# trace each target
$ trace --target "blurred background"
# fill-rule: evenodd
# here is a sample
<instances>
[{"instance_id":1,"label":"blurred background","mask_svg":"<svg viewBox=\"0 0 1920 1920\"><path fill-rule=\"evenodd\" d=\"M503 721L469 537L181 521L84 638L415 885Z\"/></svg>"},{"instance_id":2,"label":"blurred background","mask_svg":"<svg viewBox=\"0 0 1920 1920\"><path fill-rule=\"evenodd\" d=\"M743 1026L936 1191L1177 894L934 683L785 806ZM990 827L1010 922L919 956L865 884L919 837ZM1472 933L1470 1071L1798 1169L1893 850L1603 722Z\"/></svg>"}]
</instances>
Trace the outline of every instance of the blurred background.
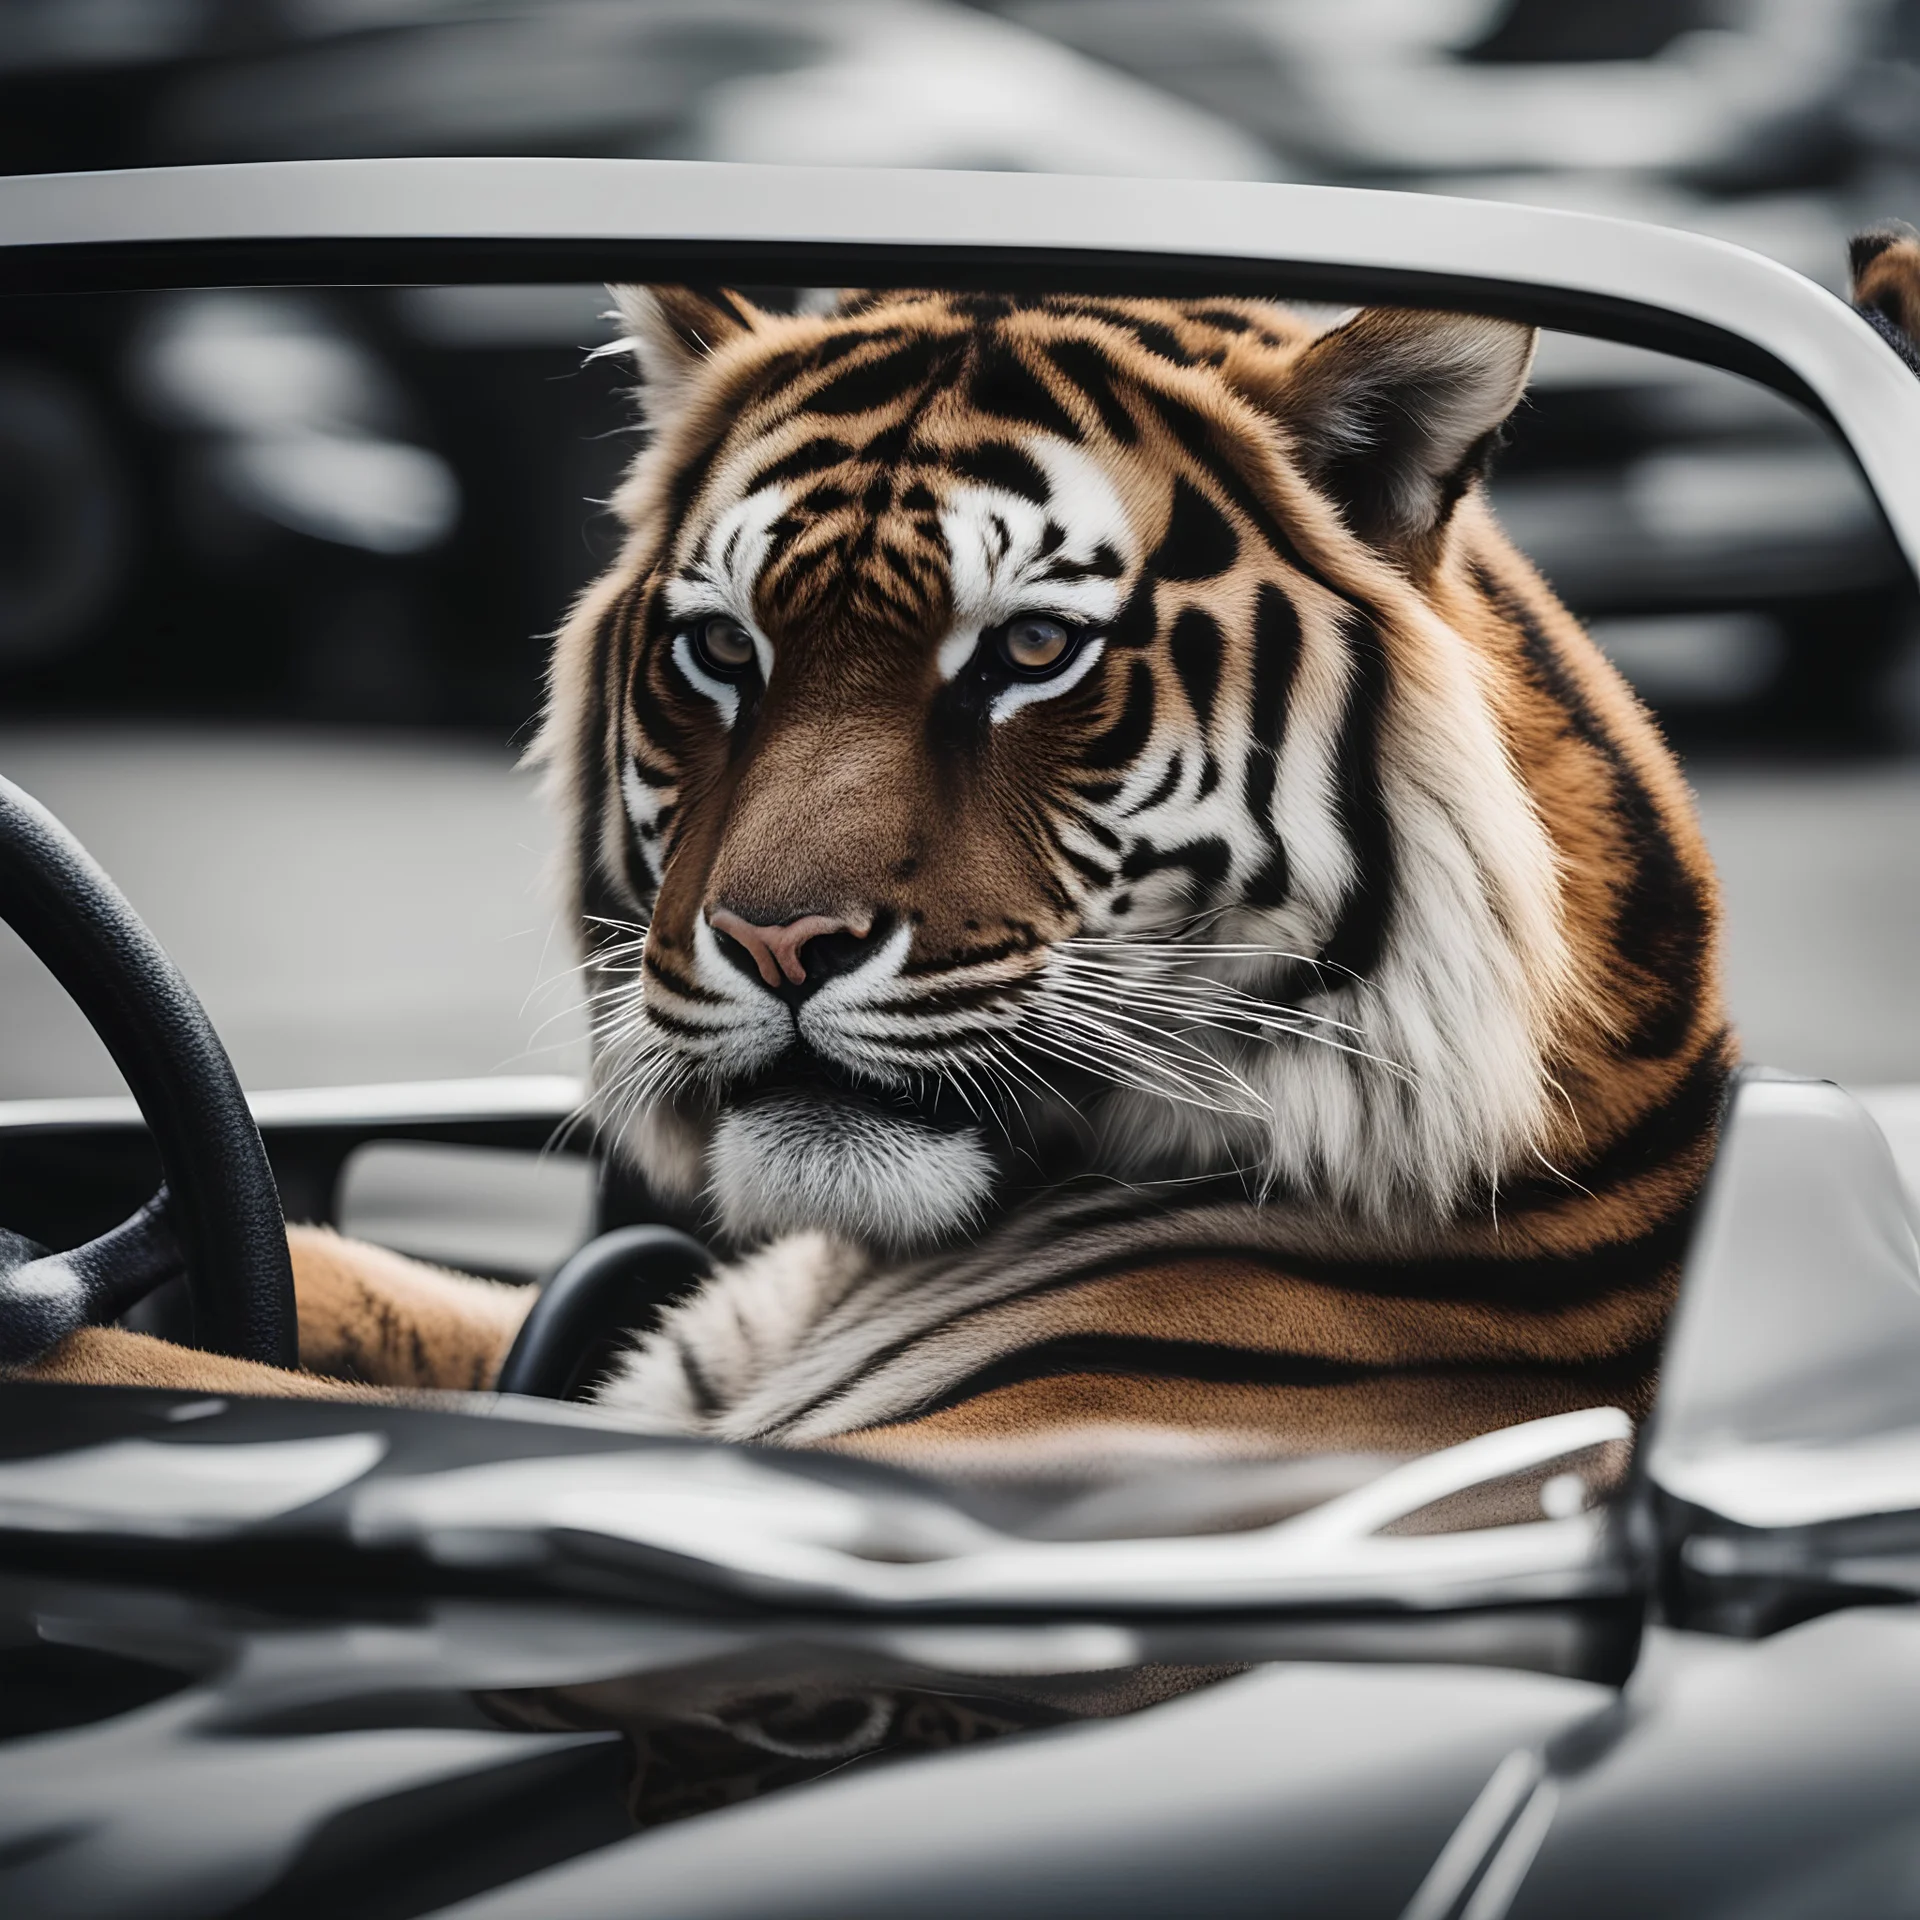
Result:
<instances>
[{"instance_id":1,"label":"blurred background","mask_svg":"<svg viewBox=\"0 0 1920 1920\"><path fill-rule=\"evenodd\" d=\"M452 288L13 301L0 308L0 768L62 813L117 876L199 987L253 1088L578 1069L581 1028L542 881L549 829L515 758L535 710L544 636L610 548L603 500L631 449L619 367L582 356L608 333L593 287ZM351 155L576 154L1334 182L1516 199L1655 219L1741 241L1840 290L1849 231L1892 215L1920 219L1920 0L735 0L0 0L0 172ZM1752 1056L1878 1088L1920 1082L1920 621L1870 497L1822 428L1757 387L1642 352L1550 339L1495 490L1508 525L1652 703L1687 759L1728 886L1735 1004ZM113 1067L18 946L0 942L0 1099L115 1090ZM1881 1110L1920 1141L1920 1095L1885 1094Z\"/></svg>"}]
</instances>

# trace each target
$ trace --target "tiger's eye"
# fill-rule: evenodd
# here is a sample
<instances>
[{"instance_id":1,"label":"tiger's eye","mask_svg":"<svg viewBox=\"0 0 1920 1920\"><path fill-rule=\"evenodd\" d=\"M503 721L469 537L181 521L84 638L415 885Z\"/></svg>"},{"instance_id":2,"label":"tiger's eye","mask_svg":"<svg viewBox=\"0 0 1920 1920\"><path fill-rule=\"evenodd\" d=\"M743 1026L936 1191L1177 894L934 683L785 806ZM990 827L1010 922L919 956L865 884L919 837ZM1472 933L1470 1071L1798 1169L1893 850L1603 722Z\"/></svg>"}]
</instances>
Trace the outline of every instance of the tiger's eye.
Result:
<instances>
[{"instance_id":1,"label":"tiger's eye","mask_svg":"<svg viewBox=\"0 0 1920 1920\"><path fill-rule=\"evenodd\" d=\"M1075 635L1071 628L1058 619L1038 615L1018 617L1008 623L1002 634L1001 649L1008 664L1023 672L1038 673L1062 665L1073 647Z\"/></svg>"},{"instance_id":2,"label":"tiger's eye","mask_svg":"<svg viewBox=\"0 0 1920 1920\"><path fill-rule=\"evenodd\" d=\"M695 649L706 665L722 675L736 674L754 661L755 651L751 635L741 623L726 616L713 616L699 623L692 634Z\"/></svg>"}]
</instances>

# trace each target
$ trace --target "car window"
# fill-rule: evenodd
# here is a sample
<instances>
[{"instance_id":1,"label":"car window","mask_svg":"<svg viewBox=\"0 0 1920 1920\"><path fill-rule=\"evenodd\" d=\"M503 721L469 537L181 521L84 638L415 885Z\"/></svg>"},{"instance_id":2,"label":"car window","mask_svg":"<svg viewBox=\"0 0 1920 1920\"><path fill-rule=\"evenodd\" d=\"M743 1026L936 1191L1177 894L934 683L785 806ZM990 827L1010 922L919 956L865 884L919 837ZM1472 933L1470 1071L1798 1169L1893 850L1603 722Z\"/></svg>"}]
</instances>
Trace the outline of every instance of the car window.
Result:
<instances>
[{"instance_id":1,"label":"car window","mask_svg":"<svg viewBox=\"0 0 1920 1920\"><path fill-rule=\"evenodd\" d=\"M252 1088L580 1070L585 1050L570 948L551 906L552 827L516 757L531 735L545 636L616 544L606 502L637 443L625 363L589 352L611 334L603 289L565 286L239 291L11 301L1 312L0 767L70 820L183 962ZM1791 403L1741 378L1633 348L1549 335L1492 479L1500 519L1656 711L1694 784L1726 892L1732 1002L1751 1057L1869 1088L1920 1082L1920 647L1913 594L1862 480L1828 431ZM0 934L0 1098L113 1092L112 1064L11 936Z\"/></svg>"}]
</instances>

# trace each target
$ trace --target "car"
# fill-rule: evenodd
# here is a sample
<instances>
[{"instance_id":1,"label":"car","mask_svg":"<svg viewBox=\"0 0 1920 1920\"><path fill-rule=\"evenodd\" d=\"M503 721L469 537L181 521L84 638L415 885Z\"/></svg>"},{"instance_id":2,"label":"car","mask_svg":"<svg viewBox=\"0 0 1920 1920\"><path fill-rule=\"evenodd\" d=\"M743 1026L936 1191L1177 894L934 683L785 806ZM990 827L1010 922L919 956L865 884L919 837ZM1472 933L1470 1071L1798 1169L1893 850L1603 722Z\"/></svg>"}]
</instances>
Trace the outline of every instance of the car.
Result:
<instances>
[{"instance_id":1,"label":"car","mask_svg":"<svg viewBox=\"0 0 1920 1920\"><path fill-rule=\"evenodd\" d=\"M1312 1914L1482 1920L1539 1915L1913 1915L1920 1851L1910 1785L1920 1753L1920 1260L1899 1167L1862 1104L1833 1084L1748 1068L1737 1079L1647 1422L1602 1405L1504 1428L1383 1470L1313 1477L1257 1461L1022 1499L841 1458L641 1436L573 1397L600 1344L700 1272L706 1253L629 1178L602 1173L593 1235L547 1281L495 1394L370 1404L6 1381L0 1396L0 1894L22 1914L736 1916ZM0 181L0 293L615 278L1253 292L1337 303L1363 296L1521 317L1742 372L1822 413L1851 449L1908 568L1920 566L1920 382L1865 321L1785 268L1701 237L1566 213L1351 190L578 161L283 163ZM256 1361L295 1355L282 1212L329 1218L348 1156L369 1141L592 1149L553 1082L396 1086L247 1099L193 991L109 879L43 806L0 786L0 911L85 1013L126 1077L132 1100L0 1106L0 1363L19 1365L83 1322L147 1324Z\"/></svg>"}]
</instances>

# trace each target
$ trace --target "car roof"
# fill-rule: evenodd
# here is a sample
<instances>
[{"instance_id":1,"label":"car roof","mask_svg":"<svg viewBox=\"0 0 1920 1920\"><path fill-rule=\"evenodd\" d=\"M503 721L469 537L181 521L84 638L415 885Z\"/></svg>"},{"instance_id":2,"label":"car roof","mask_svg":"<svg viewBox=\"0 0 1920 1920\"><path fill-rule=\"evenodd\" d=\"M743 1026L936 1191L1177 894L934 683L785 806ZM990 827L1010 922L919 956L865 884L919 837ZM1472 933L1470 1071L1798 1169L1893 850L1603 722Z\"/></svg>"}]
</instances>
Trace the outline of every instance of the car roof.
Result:
<instances>
[{"instance_id":1,"label":"car roof","mask_svg":"<svg viewBox=\"0 0 1920 1920\"><path fill-rule=\"evenodd\" d=\"M1777 262L1702 235L1603 216L1496 202L1334 187L629 160L459 158L285 162L14 177L0 180L0 292L235 284L604 278L806 284L919 283L1362 299L1513 314L1536 323L1663 350L1745 374L1805 402L1831 420L1866 474L1912 569L1920 571L1920 389L1896 354L1838 298Z\"/></svg>"}]
</instances>

